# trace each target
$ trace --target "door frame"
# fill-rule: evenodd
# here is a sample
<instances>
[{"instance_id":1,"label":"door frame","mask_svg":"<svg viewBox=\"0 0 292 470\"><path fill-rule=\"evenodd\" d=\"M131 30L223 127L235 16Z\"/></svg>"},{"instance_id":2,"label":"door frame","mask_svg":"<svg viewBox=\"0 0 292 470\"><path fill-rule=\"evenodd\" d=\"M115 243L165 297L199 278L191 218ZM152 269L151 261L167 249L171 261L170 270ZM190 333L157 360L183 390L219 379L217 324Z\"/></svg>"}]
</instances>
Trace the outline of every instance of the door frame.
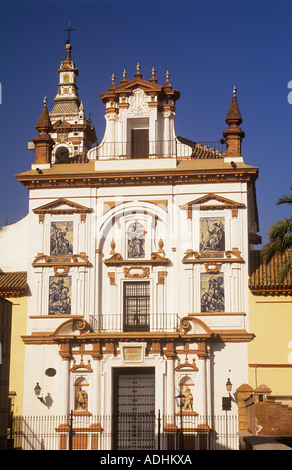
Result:
<instances>
[{"instance_id":1,"label":"door frame","mask_svg":"<svg viewBox=\"0 0 292 470\"><path fill-rule=\"evenodd\" d=\"M153 414L154 418L153 427L153 434L155 437L155 422L156 400L156 368L153 364L152 366L148 366L134 367L133 366L127 367L114 367L112 371L112 450L118 450L118 440L119 408L118 395L119 379L120 375L130 375L146 374L153 375L154 381L154 393Z\"/></svg>"}]
</instances>

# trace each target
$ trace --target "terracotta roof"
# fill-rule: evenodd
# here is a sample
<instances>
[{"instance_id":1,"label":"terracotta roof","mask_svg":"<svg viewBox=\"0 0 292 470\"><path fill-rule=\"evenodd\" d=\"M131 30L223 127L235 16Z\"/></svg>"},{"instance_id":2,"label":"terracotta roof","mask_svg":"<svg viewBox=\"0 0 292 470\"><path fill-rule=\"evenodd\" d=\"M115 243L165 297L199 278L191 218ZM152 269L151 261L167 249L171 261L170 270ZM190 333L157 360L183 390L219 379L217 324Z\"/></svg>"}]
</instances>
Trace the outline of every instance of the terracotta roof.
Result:
<instances>
[{"instance_id":1,"label":"terracotta roof","mask_svg":"<svg viewBox=\"0 0 292 470\"><path fill-rule=\"evenodd\" d=\"M50 113L50 115L59 114L63 115L64 114L76 114L79 112L79 108L77 103L77 99L76 101L71 100L73 101L69 101L57 102L56 103Z\"/></svg>"},{"instance_id":2,"label":"terracotta roof","mask_svg":"<svg viewBox=\"0 0 292 470\"><path fill-rule=\"evenodd\" d=\"M27 272L4 272L6 273L0 272L0 297L19 297L25 295L28 291L27 276Z\"/></svg>"},{"instance_id":3,"label":"terracotta roof","mask_svg":"<svg viewBox=\"0 0 292 470\"><path fill-rule=\"evenodd\" d=\"M270 263L266 264L262 261L260 249L250 252L250 271L249 288L254 294L265 295L281 294L292 295L292 275L291 270L281 284L278 280L278 275L279 269L283 263L288 257L292 257L292 250L287 250L286 254L275 256Z\"/></svg>"},{"instance_id":4,"label":"terracotta roof","mask_svg":"<svg viewBox=\"0 0 292 470\"><path fill-rule=\"evenodd\" d=\"M191 157L193 159L220 159L224 158L225 154L222 152L213 148L213 147L189 140L180 136L177 136L177 138L180 142L189 146L192 148L192 152Z\"/></svg>"}]
</instances>

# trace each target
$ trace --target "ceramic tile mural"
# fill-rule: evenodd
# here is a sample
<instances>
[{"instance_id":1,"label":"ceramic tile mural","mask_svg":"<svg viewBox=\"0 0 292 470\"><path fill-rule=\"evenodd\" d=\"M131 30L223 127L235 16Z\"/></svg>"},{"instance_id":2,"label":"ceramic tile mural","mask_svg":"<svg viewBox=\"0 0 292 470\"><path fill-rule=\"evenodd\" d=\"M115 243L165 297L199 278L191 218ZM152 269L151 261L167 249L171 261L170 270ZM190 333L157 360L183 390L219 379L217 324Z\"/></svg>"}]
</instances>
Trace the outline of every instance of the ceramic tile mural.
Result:
<instances>
[{"instance_id":1,"label":"ceramic tile mural","mask_svg":"<svg viewBox=\"0 0 292 470\"><path fill-rule=\"evenodd\" d=\"M51 222L50 243L50 254L56 256L65 255L69 255L73 254L73 221L67 222Z\"/></svg>"},{"instance_id":2,"label":"ceramic tile mural","mask_svg":"<svg viewBox=\"0 0 292 470\"><path fill-rule=\"evenodd\" d=\"M224 312L224 275L221 273L217 274L201 273L201 312Z\"/></svg>"},{"instance_id":3,"label":"ceramic tile mural","mask_svg":"<svg viewBox=\"0 0 292 470\"><path fill-rule=\"evenodd\" d=\"M71 314L71 276L66 276L62 277L58 276L51 276L49 279L49 314Z\"/></svg>"},{"instance_id":4,"label":"ceramic tile mural","mask_svg":"<svg viewBox=\"0 0 292 470\"><path fill-rule=\"evenodd\" d=\"M225 222L223 217L207 217L200 219L200 251L225 251Z\"/></svg>"},{"instance_id":5,"label":"ceramic tile mural","mask_svg":"<svg viewBox=\"0 0 292 470\"><path fill-rule=\"evenodd\" d=\"M131 224L128 231L128 258L143 258L145 255L145 233L143 225L137 222L134 222L136 223Z\"/></svg>"}]
</instances>

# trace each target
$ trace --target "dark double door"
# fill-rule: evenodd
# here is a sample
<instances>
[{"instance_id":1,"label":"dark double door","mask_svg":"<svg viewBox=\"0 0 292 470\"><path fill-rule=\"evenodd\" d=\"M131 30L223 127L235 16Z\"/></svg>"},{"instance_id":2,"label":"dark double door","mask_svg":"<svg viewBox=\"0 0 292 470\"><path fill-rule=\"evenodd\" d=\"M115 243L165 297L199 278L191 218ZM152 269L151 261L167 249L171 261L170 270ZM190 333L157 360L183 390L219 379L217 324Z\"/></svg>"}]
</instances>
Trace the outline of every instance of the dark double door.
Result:
<instances>
[{"instance_id":1,"label":"dark double door","mask_svg":"<svg viewBox=\"0 0 292 470\"><path fill-rule=\"evenodd\" d=\"M155 373L154 368L146 368L119 368L114 371L113 380L113 449L122 450L149 450L154 449L155 437Z\"/></svg>"},{"instance_id":2,"label":"dark double door","mask_svg":"<svg viewBox=\"0 0 292 470\"><path fill-rule=\"evenodd\" d=\"M148 158L149 156L149 130L147 129L132 129L131 134L131 158Z\"/></svg>"}]
</instances>

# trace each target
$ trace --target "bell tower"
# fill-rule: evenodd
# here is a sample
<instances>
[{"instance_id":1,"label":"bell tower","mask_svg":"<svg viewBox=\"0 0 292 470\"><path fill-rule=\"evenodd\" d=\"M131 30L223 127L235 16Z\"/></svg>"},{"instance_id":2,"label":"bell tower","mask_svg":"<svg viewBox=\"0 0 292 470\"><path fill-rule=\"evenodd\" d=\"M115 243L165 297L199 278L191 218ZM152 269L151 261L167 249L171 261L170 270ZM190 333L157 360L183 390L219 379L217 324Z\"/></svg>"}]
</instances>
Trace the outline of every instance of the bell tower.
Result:
<instances>
[{"instance_id":1,"label":"bell tower","mask_svg":"<svg viewBox=\"0 0 292 470\"><path fill-rule=\"evenodd\" d=\"M53 121L61 117L65 117L70 119L71 116L78 114L80 105L77 83L78 71L71 57L72 45L67 41L65 46L66 50L66 57L61 63L61 65L58 71L59 75L59 81L57 94L54 100L55 101L55 105L50 113L51 119Z\"/></svg>"},{"instance_id":2,"label":"bell tower","mask_svg":"<svg viewBox=\"0 0 292 470\"><path fill-rule=\"evenodd\" d=\"M51 164L58 163L71 163L73 160L81 162L87 161L87 152L97 140L96 134L92 124L91 117L86 118L82 101L79 98L77 82L78 74L78 69L72 59L72 45L70 39L70 33L72 30L69 23L69 32L68 39L65 44L65 58L62 62L58 71L59 79L57 93L54 99L54 105L49 114L52 125L51 137L55 142L52 152Z\"/></svg>"}]
</instances>

